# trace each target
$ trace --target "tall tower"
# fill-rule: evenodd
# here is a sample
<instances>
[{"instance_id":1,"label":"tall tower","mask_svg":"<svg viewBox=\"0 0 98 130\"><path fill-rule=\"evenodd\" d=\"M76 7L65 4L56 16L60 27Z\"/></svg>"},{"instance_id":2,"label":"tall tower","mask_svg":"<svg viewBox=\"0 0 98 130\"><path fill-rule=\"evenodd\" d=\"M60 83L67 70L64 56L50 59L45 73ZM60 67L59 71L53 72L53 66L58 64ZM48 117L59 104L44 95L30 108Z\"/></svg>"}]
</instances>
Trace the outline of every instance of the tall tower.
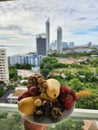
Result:
<instances>
[{"instance_id":1,"label":"tall tower","mask_svg":"<svg viewBox=\"0 0 98 130\"><path fill-rule=\"evenodd\" d=\"M0 81L2 81L6 83L6 85L9 81L9 77L8 66L8 62L6 54L6 50L4 49L0 49Z\"/></svg>"},{"instance_id":2,"label":"tall tower","mask_svg":"<svg viewBox=\"0 0 98 130\"><path fill-rule=\"evenodd\" d=\"M36 45L37 49L35 50L37 50L37 54L40 55L41 55L45 56L46 54L46 35L44 34L39 34L36 38Z\"/></svg>"},{"instance_id":3,"label":"tall tower","mask_svg":"<svg viewBox=\"0 0 98 130\"><path fill-rule=\"evenodd\" d=\"M74 49L74 42L69 42L69 49Z\"/></svg>"},{"instance_id":4,"label":"tall tower","mask_svg":"<svg viewBox=\"0 0 98 130\"><path fill-rule=\"evenodd\" d=\"M61 52L62 50L62 28L59 26L57 29L57 52Z\"/></svg>"},{"instance_id":5,"label":"tall tower","mask_svg":"<svg viewBox=\"0 0 98 130\"><path fill-rule=\"evenodd\" d=\"M46 51L49 52L50 50L50 26L49 17L46 22Z\"/></svg>"}]
</instances>

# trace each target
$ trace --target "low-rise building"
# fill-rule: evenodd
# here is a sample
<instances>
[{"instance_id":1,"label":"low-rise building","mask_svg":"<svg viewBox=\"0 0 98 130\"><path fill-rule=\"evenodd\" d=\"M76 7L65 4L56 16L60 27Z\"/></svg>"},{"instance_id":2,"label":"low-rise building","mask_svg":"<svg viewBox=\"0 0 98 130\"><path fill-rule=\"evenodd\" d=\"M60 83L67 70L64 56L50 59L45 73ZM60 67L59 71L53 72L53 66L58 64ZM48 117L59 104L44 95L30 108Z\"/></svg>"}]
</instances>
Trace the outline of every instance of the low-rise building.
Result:
<instances>
[{"instance_id":1,"label":"low-rise building","mask_svg":"<svg viewBox=\"0 0 98 130\"><path fill-rule=\"evenodd\" d=\"M33 54L29 54L25 55L19 55L9 56L8 59L9 66L12 66L18 63L19 64L30 64L34 66L39 66L40 65L42 60L42 56L41 55Z\"/></svg>"}]
</instances>

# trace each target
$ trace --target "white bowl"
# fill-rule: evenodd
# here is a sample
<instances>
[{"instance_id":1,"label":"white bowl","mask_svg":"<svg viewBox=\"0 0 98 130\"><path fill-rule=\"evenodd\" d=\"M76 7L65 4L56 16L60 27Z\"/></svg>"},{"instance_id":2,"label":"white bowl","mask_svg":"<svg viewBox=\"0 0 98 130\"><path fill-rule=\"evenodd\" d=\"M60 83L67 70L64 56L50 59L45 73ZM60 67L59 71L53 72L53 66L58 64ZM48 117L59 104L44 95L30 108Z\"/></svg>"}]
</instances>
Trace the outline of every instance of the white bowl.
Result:
<instances>
[{"instance_id":1,"label":"white bowl","mask_svg":"<svg viewBox=\"0 0 98 130\"><path fill-rule=\"evenodd\" d=\"M58 123L64 120L69 117L70 117L70 116L74 110L75 106L74 104L73 107L71 109L67 110L66 109L63 113L63 115L61 119L61 120L57 121L59 122L54 122L50 120L52 119L48 118L44 118L43 121L39 122L35 121L33 117L33 115L25 115L21 113L22 118L32 123L42 125L50 125Z\"/></svg>"}]
</instances>

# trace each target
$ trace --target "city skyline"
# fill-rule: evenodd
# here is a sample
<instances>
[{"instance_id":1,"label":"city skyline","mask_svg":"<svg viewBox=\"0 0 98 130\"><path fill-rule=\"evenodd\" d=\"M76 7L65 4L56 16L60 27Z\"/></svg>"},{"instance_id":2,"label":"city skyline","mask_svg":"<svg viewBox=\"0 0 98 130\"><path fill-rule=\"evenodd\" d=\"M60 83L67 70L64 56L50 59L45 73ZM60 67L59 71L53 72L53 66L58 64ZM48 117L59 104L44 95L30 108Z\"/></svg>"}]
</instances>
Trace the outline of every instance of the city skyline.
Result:
<instances>
[{"instance_id":1,"label":"city skyline","mask_svg":"<svg viewBox=\"0 0 98 130\"><path fill-rule=\"evenodd\" d=\"M39 1L33 0L28 0L30 1L24 0L16 0L18 1L14 1L0 2L0 45L6 45L13 46L11 45L24 46L31 46L35 47L36 43L36 35L41 33L46 32L45 21L46 23L47 18L49 18L50 24L50 42L52 42L52 40L56 40L57 34L57 26L61 26L63 31L62 41L65 42L73 42L78 45L81 44L86 44L91 41L94 44L98 44L98 14L97 16L98 8L98 1L96 0L90 0L86 1L82 0L79 1L75 0L53 0L55 1L49 0L48 1L42 0L37 0Z\"/></svg>"}]
</instances>

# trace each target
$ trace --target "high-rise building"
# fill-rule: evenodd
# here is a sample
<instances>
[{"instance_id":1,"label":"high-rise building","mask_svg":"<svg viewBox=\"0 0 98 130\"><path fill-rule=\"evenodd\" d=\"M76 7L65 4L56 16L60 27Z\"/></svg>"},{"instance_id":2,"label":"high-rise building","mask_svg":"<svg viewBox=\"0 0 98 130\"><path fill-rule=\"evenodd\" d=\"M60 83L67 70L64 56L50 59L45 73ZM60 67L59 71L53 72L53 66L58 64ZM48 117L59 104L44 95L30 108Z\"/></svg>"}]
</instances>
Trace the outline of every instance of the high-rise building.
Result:
<instances>
[{"instance_id":1,"label":"high-rise building","mask_svg":"<svg viewBox=\"0 0 98 130\"><path fill-rule=\"evenodd\" d=\"M9 75L8 66L8 62L6 54L6 50L4 49L0 49L0 81L2 81L7 84L9 81Z\"/></svg>"},{"instance_id":2,"label":"high-rise building","mask_svg":"<svg viewBox=\"0 0 98 130\"><path fill-rule=\"evenodd\" d=\"M69 42L69 49L74 49L74 42Z\"/></svg>"},{"instance_id":3,"label":"high-rise building","mask_svg":"<svg viewBox=\"0 0 98 130\"><path fill-rule=\"evenodd\" d=\"M89 42L88 44L88 48L91 48L92 46L92 42Z\"/></svg>"},{"instance_id":4,"label":"high-rise building","mask_svg":"<svg viewBox=\"0 0 98 130\"><path fill-rule=\"evenodd\" d=\"M49 17L48 20L46 22L46 51L49 52L50 50L50 26Z\"/></svg>"},{"instance_id":5,"label":"high-rise building","mask_svg":"<svg viewBox=\"0 0 98 130\"><path fill-rule=\"evenodd\" d=\"M62 50L62 28L59 26L57 29L57 52L61 52Z\"/></svg>"},{"instance_id":6,"label":"high-rise building","mask_svg":"<svg viewBox=\"0 0 98 130\"><path fill-rule=\"evenodd\" d=\"M44 34L39 34L36 38L36 44L37 50L36 48L37 51L38 56L39 55L46 56L46 35Z\"/></svg>"},{"instance_id":7,"label":"high-rise building","mask_svg":"<svg viewBox=\"0 0 98 130\"><path fill-rule=\"evenodd\" d=\"M66 42L62 42L62 50L64 50L68 49L68 43Z\"/></svg>"},{"instance_id":8,"label":"high-rise building","mask_svg":"<svg viewBox=\"0 0 98 130\"><path fill-rule=\"evenodd\" d=\"M56 50L57 49L56 45L56 41L52 41L51 44L50 48L52 49L50 50Z\"/></svg>"}]
</instances>

